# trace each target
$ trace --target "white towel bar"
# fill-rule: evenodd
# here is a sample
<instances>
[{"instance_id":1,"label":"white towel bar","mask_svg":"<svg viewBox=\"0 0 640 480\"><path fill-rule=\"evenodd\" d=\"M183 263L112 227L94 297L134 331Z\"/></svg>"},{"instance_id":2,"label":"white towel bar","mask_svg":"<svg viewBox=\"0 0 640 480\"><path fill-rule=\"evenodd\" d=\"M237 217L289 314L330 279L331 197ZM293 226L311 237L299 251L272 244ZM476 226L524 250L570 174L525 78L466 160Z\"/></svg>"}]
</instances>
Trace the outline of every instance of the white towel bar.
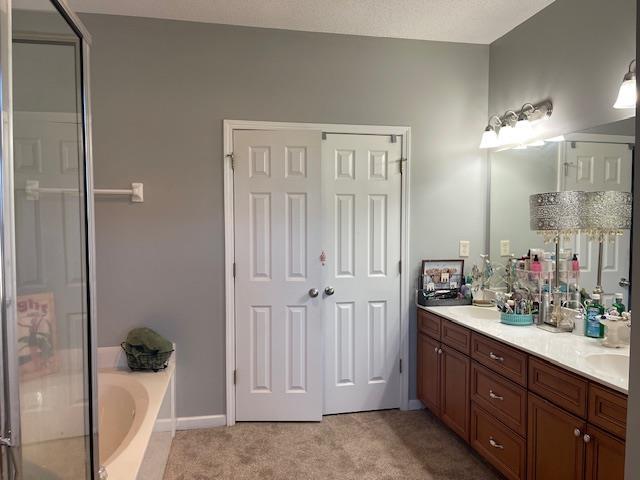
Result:
<instances>
[{"instance_id":1,"label":"white towel bar","mask_svg":"<svg viewBox=\"0 0 640 480\"><path fill-rule=\"evenodd\" d=\"M94 189L94 195L126 195L131 197L131 202L136 203L140 203L144 202L144 196L143 183L132 183L130 189ZM28 200L38 200L41 193L79 193L78 189L68 188L60 188L40 187L38 180L26 180L25 191Z\"/></svg>"}]
</instances>

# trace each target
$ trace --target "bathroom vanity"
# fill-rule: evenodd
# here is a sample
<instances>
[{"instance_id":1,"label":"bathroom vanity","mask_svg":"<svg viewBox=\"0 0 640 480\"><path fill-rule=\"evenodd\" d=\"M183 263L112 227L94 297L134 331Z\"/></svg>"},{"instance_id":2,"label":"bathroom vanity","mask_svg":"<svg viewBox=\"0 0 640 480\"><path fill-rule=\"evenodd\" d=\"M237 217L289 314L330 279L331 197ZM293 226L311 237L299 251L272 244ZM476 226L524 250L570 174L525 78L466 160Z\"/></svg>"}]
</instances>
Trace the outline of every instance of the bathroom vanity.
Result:
<instances>
[{"instance_id":1,"label":"bathroom vanity","mask_svg":"<svg viewBox=\"0 0 640 480\"><path fill-rule=\"evenodd\" d=\"M548 480L553 479L623 479L627 407L629 348L609 349L600 345L600 341L569 333L553 334L534 327L517 327L500 324L498 312L491 309L470 306L448 307L419 307L417 318L417 395L424 405L508 479Z\"/></svg>"}]
</instances>

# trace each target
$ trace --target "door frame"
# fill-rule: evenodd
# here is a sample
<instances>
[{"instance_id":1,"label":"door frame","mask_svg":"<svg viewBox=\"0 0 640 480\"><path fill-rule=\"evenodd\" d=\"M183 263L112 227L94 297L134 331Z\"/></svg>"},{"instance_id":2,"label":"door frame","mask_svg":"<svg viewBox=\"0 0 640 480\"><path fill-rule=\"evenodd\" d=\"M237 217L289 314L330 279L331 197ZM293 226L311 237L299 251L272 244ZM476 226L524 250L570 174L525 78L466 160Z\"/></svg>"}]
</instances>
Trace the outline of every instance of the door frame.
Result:
<instances>
[{"instance_id":1,"label":"door frame","mask_svg":"<svg viewBox=\"0 0 640 480\"><path fill-rule=\"evenodd\" d=\"M413 297L410 290L409 245L410 185L410 172L411 128L406 126L390 126L333 124L231 120L224 119L223 124L223 167L224 189L225 253L225 350L226 426L232 426L236 423L234 373L236 368L235 307L234 261L235 255L234 210L233 153L233 133L237 130L312 130L337 134L394 135L402 142L401 216L401 230L400 321L400 360L402 367L400 374L401 395L400 410L409 410L409 332L410 310Z\"/></svg>"}]
</instances>

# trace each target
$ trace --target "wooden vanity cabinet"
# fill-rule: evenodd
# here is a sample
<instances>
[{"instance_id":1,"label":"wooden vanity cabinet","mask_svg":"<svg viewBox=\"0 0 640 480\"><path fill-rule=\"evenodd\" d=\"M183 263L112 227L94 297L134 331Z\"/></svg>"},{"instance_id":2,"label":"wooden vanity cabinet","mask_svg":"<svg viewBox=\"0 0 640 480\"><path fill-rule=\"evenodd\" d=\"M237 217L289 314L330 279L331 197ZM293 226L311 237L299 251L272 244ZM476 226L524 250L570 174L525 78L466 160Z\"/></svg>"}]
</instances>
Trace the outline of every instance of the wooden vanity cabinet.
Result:
<instances>
[{"instance_id":1,"label":"wooden vanity cabinet","mask_svg":"<svg viewBox=\"0 0 640 480\"><path fill-rule=\"evenodd\" d=\"M469 399L470 371L471 365L469 357L443 344L440 351L440 386L441 390L440 417L443 422L463 439L469 442L469 416L470 404Z\"/></svg>"},{"instance_id":2,"label":"wooden vanity cabinet","mask_svg":"<svg viewBox=\"0 0 640 480\"><path fill-rule=\"evenodd\" d=\"M586 465L585 480L622 480L624 477L625 453L625 442L588 423L587 430L588 440L586 443Z\"/></svg>"},{"instance_id":3,"label":"wooden vanity cabinet","mask_svg":"<svg viewBox=\"0 0 640 480\"><path fill-rule=\"evenodd\" d=\"M417 362L417 391L418 397L427 408L433 412L436 416L440 416L440 356L439 352L440 348L440 342L420 331L418 335Z\"/></svg>"},{"instance_id":4,"label":"wooden vanity cabinet","mask_svg":"<svg viewBox=\"0 0 640 480\"><path fill-rule=\"evenodd\" d=\"M468 354L461 353L454 348L440 341L442 334L446 337L442 340L462 348L471 344L464 339L471 336L469 330L455 325L447 320L441 319L426 312L418 311L417 380L417 389L418 397L427 408L442 420L445 424L467 442L469 438L469 396L471 363Z\"/></svg>"},{"instance_id":5,"label":"wooden vanity cabinet","mask_svg":"<svg viewBox=\"0 0 640 480\"><path fill-rule=\"evenodd\" d=\"M585 421L564 411L551 403L530 392L528 403L528 479L547 480L551 479L564 480L583 480L584 476L585 443L582 436L586 433L587 426Z\"/></svg>"},{"instance_id":6,"label":"wooden vanity cabinet","mask_svg":"<svg viewBox=\"0 0 640 480\"><path fill-rule=\"evenodd\" d=\"M625 435L627 408L627 396L518 349L426 311L418 309L417 380L418 399L509 480L624 480Z\"/></svg>"}]
</instances>

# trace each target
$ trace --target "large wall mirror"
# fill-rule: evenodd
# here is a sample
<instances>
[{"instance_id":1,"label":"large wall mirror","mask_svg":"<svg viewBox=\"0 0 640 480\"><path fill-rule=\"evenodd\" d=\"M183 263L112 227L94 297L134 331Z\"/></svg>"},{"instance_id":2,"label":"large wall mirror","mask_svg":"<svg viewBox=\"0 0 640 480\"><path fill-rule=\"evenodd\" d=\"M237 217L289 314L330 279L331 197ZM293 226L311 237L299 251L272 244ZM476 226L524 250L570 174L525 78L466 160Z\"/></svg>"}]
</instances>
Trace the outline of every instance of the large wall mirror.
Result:
<instances>
[{"instance_id":1,"label":"large wall mirror","mask_svg":"<svg viewBox=\"0 0 640 480\"><path fill-rule=\"evenodd\" d=\"M634 159L635 117L559 136L538 146L490 152L490 256L494 262L505 263L512 254L517 258L527 255L531 249L553 250L553 244L545 244L544 239L530 228L529 207L529 196L538 193L561 191L613 191L632 192L632 174ZM603 243L602 266L602 286L605 302L610 303L617 292L623 294L624 301L628 302L630 290L629 282L631 263L631 230L623 230L623 234ZM591 293L597 284L597 267L599 255L599 243L583 232L562 241L562 248L566 255L576 254L580 264L580 287Z\"/></svg>"}]
</instances>

